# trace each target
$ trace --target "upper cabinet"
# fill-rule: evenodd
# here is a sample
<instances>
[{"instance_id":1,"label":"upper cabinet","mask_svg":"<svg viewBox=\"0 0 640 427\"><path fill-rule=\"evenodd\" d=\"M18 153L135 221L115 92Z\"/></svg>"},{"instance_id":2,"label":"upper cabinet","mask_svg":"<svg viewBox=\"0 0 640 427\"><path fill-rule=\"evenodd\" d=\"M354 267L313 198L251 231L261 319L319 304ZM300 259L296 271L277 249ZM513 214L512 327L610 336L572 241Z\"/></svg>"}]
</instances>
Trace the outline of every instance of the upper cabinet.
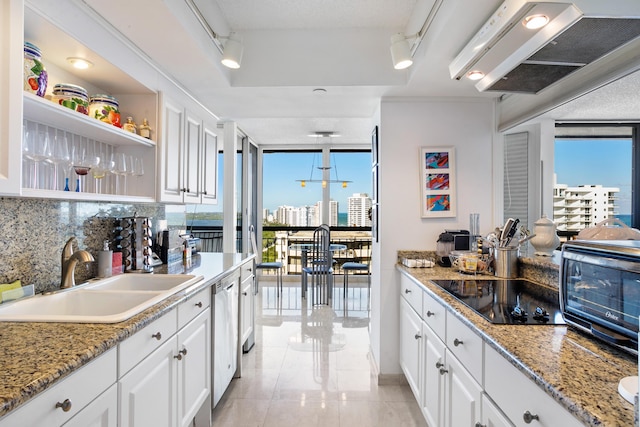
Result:
<instances>
[{"instance_id":1,"label":"upper cabinet","mask_svg":"<svg viewBox=\"0 0 640 427\"><path fill-rule=\"evenodd\" d=\"M158 200L164 202L179 203L212 204L217 203L216 189L217 185L217 138L214 125L212 120L203 119L203 115L196 113L197 105L186 108L165 94L161 94L161 142L158 155L159 185Z\"/></svg>"},{"instance_id":2,"label":"upper cabinet","mask_svg":"<svg viewBox=\"0 0 640 427\"><path fill-rule=\"evenodd\" d=\"M0 195L84 200L142 202L216 203L215 175L217 151L214 116L203 108L185 108L188 102L168 104L161 100L159 93L168 92L182 100L191 100L142 52L125 38L108 22L85 3L68 0L53 2L42 0L7 0L0 5L0 42L3 48L0 56ZM24 42L38 47L48 77L44 97L23 89ZM117 101L116 107L108 103L94 109L74 93L55 91L56 85L83 89L90 98L106 97ZM93 64L85 70L74 69L69 59L80 57ZM143 136L140 132L144 122L151 134ZM136 126L134 133L126 124L129 117Z\"/></svg>"}]
</instances>

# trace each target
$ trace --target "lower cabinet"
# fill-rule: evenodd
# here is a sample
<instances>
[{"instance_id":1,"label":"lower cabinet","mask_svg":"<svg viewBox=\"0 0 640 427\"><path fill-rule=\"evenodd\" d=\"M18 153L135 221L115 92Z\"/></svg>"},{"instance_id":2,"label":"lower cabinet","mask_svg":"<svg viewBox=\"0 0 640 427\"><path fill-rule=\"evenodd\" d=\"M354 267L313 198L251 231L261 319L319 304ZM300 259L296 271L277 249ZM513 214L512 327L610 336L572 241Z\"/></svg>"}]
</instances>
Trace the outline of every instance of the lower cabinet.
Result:
<instances>
[{"instance_id":1,"label":"lower cabinet","mask_svg":"<svg viewBox=\"0 0 640 427\"><path fill-rule=\"evenodd\" d=\"M400 315L400 365L411 388L418 402L421 402L422 390L420 376L422 369L420 353L421 355L422 321L418 315L404 298L401 298Z\"/></svg>"},{"instance_id":2,"label":"lower cabinet","mask_svg":"<svg viewBox=\"0 0 640 427\"><path fill-rule=\"evenodd\" d=\"M253 333L255 312L254 283L254 278L252 273L245 277L245 270L251 271L251 267L243 267L240 289L240 339L239 343L241 347L251 335Z\"/></svg>"},{"instance_id":3,"label":"lower cabinet","mask_svg":"<svg viewBox=\"0 0 640 427\"><path fill-rule=\"evenodd\" d=\"M163 344L134 368L119 381L120 393L120 427L143 427L147 426L162 427L176 427L177 414L176 393L178 389L177 384L177 365L175 359L178 339L174 336Z\"/></svg>"},{"instance_id":4,"label":"lower cabinet","mask_svg":"<svg viewBox=\"0 0 640 427\"><path fill-rule=\"evenodd\" d=\"M176 334L166 341L128 373L119 381L120 389L120 427L145 427L149 426L160 427L184 427L192 425L192 420L210 393L210 311L205 310Z\"/></svg>"},{"instance_id":5,"label":"lower cabinet","mask_svg":"<svg viewBox=\"0 0 640 427\"><path fill-rule=\"evenodd\" d=\"M117 406L115 406L114 393L117 376L117 365L116 350L112 349L89 363L84 367L58 383L0 420L0 427L30 426L28 427L77 426L91 426L112 427L116 425Z\"/></svg>"},{"instance_id":6,"label":"lower cabinet","mask_svg":"<svg viewBox=\"0 0 640 427\"><path fill-rule=\"evenodd\" d=\"M446 367L442 374L446 376L445 383L445 391L444 408L445 414L444 421L444 425L448 427L473 426L481 419L481 404L482 388L451 352L447 348Z\"/></svg>"},{"instance_id":7,"label":"lower cabinet","mask_svg":"<svg viewBox=\"0 0 640 427\"><path fill-rule=\"evenodd\" d=\"M499 427L535 425L540 426L581 426L580 422L556 401L542 390L494 349L487 345L479 335L452 312L443 310L444 306L419 287L410 279L401 274L400 299L400 344L399 359L401 367L427 422L430 427Z\"/></svg>"},{"instance_id":8,"label":"lower cabinet","mask_svg":"<svg viewBox=\"0 0 640 427\"><path fill-rule=\"evenodd\" d=\"M554 399L548 395L495 350L488 348L486 352L486 363L485 368L486 372L485 391L510 420L516 426L534 425L540 427L562 426L564 427L581 426L582 424Z\"/></svg>"},{"instance_id":9,"label":"lower cabinet","mask_svg":"<svg viewBox=\"0 0 640 427\"><path fill-rule=\"evenodd\" d=\"M423 397L421 407L424 415L429 426L442 426L444 422L445 386L446 374L446 360L445 345L427 325L423 323L424 334L423 335L423 360L422 365L424 369L423 378Z\"/></svg>"},{"instance_id":10,"label":"lower cabinet","mask_svg":"<svg viewBox=\"0 0 640 427\"><path fill-rule=\"evenodd\" d=\"M184 355L178 362L178 413L179 427L191 426L192 421L202 404L206 402L210 394L211 364L210 358L211 344L211 332L210 311L206 310L178 333L178 351Z\"/></svg>"},{"instance_id":11,"label":"lower cabinet","mask_svg":"<svg viewBox=\"0 0 640 427\"><path fill-rule=\"evenodd\" d=\"M483 393L482 398L482 423L477 423L475 427L513 427L513 425L508 419L500 410L491 400L486 393Z\"/></svg>"},{"instance_id":12,"label":"lower cabinet","mask_svg":"<svg viewBox=\"0 0 640 427\"><path fill-rule=\"evenodd\" d=\"M70 420L62 426L66 427L117 427L117 422L118 406L117 383L113 385Z\"/></svg>"}]
</instances>

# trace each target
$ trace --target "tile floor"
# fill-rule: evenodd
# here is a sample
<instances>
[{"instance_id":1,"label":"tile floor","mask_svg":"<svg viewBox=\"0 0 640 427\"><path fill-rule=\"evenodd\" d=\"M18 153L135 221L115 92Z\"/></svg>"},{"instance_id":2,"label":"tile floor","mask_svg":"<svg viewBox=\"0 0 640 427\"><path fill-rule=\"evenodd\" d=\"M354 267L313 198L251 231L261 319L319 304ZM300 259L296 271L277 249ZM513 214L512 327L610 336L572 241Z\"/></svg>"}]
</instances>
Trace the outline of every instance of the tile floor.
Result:
<instances>
[{"instance_id":1,"label":"tile floor","mask_svg":"<svg viewBox=\"0 0 640 427\"><path fill-rule=\"evenodd\" d=\"M342 297L342 280L338 276L339 289L335 289L333 306L310 307L301 299L299 283L285 282L282 296L277 299L273 283L262 278L256 306L256 343L249 353L243 355L242 377L234 380L213 412L213 426L258 427L355 426L359 427L390 426L427 426L408 385L378 385L370 367L368 292L366 282L354 284L351 279L346 305Z\"/></svg>"}]
</instances>

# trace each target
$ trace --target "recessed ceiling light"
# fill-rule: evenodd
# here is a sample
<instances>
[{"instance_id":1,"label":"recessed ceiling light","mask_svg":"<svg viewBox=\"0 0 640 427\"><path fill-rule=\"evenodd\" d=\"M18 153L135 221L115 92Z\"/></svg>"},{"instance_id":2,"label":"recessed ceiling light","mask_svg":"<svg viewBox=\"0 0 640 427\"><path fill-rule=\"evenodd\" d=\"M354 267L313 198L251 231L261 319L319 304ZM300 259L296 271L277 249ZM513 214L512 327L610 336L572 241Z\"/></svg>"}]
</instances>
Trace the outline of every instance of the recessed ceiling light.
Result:
<instances>
[{"instance_id":1,"label":"recessed ceiling light","mask_svg":"<svg viewBox=\"0 0 640 427\"><path fill-rule=\"evenodd\" d=\"M73 67L77 69L87 69L93 66L93 63L85 59L77 57L69 57L68 56L67 61L72 64Z\"/></svg>"},{"instance_id":2,"label":"recessed ceiling light","mask_svg":"<svg viewBox=\"0 0 640 427\"><path fill-rule=\"evenodd\" d=\"M316 131L307 135L307 136L312 137L329 137L333 138L336 137L340 137L340 134L337 133L332 131Z\"/></svg>"},{"instance_id":3,"label":"recessed ceiling light","mask_svg":"<svg viewBox=\"0 0 640 427\"><path fill-rule=\"evenodd\" d=\"M541 14L532 15L528 16L523 20L523 24L526 28L531 29L538 29L546 25L549 21L549 17L545 15Z\"/></svg>"},{"instance_id":4,"label":"recessed ceiling light","mask_svg":"<svg viewBox=\"0 0 640 427\"><path fill-rule=\"evenodd\" d=\"M478 80L482 79L485 75L482 71L478 70L472 70L467 73L467 78L471 80Z\"/></svg>"}]
</instances>

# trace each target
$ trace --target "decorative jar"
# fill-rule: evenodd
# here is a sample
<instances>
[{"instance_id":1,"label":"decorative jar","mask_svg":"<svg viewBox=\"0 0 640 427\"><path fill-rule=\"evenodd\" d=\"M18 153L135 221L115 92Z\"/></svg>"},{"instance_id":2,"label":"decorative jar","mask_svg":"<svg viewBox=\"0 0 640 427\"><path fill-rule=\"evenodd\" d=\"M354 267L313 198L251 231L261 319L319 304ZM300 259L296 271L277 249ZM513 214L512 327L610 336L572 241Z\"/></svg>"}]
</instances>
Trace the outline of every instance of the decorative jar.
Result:
<instances>
[{"instance_id":1,"label":"decorative jar","mask_svg":"<svg viewBox=\"0 0 640 427\"><path fill-rule=\"evenodd\" d=\"M41 52L39 48L28 42L24 42L23 81L23 89L40 97L44 97L47 88L48 76L47 72L41 60Z\"/></svg>"},{"instance_id":2,"label":"decorative jar","mask_svg":"<svg viewBox=\"0 0 640 427\"><path fill-rule=\"evenodd\" d=\"M121 116L119 110L119 104L116 98L108 95L101 94L97 94L91 97L89 108L89 115L101 121L118 127L122 127L121 120Z\"/></svg>"},{"instance_id":3,"label":"decorative jar","mask_svg":"<svg viewBox=\"0 0 640 427\"><path fill-rule=\"evenodd\" d=\"M556 227L555 223L544 215L534 223L533 232L536 235L529 241L535 250L535 255L542 256L552 256L554 251L560 243L560 240L556 233Z\"/></svg>"},{"instance_id":4,"label":"decorative jar","mask_svg":"<svg viewBox=\"0 0 640 427\"><path fill-rule=\"evenodd\" d=\"M65 107L86 115L88 114L88 108L89 104L87 91L83 87L67 83L61 83L55 85L53 90L52 101Z\"/></svg>"}]
</instances>

